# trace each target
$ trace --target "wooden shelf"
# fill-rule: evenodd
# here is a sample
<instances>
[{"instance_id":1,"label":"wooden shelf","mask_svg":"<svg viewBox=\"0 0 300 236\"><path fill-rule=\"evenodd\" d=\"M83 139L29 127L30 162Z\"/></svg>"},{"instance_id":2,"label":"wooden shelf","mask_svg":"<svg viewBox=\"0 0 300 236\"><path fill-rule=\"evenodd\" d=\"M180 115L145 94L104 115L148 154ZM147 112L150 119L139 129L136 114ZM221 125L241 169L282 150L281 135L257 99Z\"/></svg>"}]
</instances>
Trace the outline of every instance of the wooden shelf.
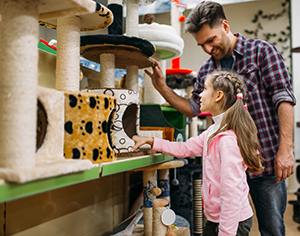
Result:
<instances>
[{"instance_id":1,"label":"wooden shelf","mask_svg":"<svg viewBox=\"0 0 300 236\"><path fill-rule=\"evenodd\" d=\"M136 157L119 158L117 161L106 163L104 163L98 167L93 168L89 170L84 171L40 180L29 182L23 184L13 183L5 183L0 186L0 203L18 199L40 193L68 186L99 178L101 174L101 176L106 176L123 172L129 171L134 169L151 165L174 159L173 157L165 154L158 153L158 154Z\"/></svg>"}]
</instances>

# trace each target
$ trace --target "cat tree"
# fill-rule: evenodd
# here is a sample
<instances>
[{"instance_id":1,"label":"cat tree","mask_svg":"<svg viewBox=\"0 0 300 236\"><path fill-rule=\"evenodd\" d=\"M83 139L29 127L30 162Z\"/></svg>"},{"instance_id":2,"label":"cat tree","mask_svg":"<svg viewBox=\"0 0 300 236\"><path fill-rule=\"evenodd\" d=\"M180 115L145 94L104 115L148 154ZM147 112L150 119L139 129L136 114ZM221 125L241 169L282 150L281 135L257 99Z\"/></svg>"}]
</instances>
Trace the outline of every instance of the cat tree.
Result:
<instances>
[{"instance_id":1,"label":"cat tree","mask_svg":"<svg viewBox=\"0 0 300 236\"><path fill-rule=\"evenodd\" d=\"M138 17L138 8L139 4L148 4L152 2L130 0L126 1L127 10L126 25L126 35L123 35L123 2L120 0L108 0L108 6L114 14L115 23L108 27L108 34L82 36L80 50L83 57L94 62L99 63L101 67L99 77L94 79L99 79L99 86L92 89L88 89L89 92L93 92L101 94L109 94L117 98L117 102L116 119L114 125L114 133L117 155L131 155L130 150L134 145L134 141L130 138L139 131L139 100L138 69L142 69L153 65L154 61L149 57L153 55L155 49L149 41L138 37L137 31ZM126 89L115 89L115 68L126 69Z\"/></svg>"},{"instance_id":2,"label":"cat tree","mask_svg":"<svg viewBox=\"0 0 300 236\"><path fill-rule=\"evenodd\" d=\"M52 115L56 112L62 116L64 107L61 93L53 90L53 94L38 89L37 83L38 73L38 32L39 20L45 21L50 18L65 19L69 19L76 15L75 24L79 24L80 19L79 15L91 13L95 13L100 5L91 0L54 0L50 1L26 0L22 1L12 0L3 0L1 3L1 37L0 68L1 72L0 83L0 109L3 111L0 116L0 177L5 179L6 181L23 182L89 169L95 166L88 160L64 160L62 152L57 150L56 154L49 159L43 159L36 150L37 110L37 104L38 92L46 94L48 93L51 104L43 103ZM58 121L56 117L50 115L49 120L50 126L55 126L54 123ZM48 140L44 147L52 148L51 140L48 136ZM74 81L79 79L79 69L78 74L74 76ZM54 103L58 104L56 108L51 107ZM79 88L75 86L69 89L74 90ZM60 147L62 139L56 146ZM58 130L60 135L64 131Z\"/></svg>"},{"instance_id":3,"label":"cat tree","mask_svg":"<svg viewBox=\"0 0 300 236\"><path fill-rule=\"evenodd\" d=\"M186 163L184 159L182 160L175 160L142 168L136 169L133 171L143 171L143 184L144 192L143 190L144 208L144 236L165 235L166 233L166 227L161 224L157 218L153 215L156 211L153 211L153 203L155 200L156 193L153 193L153 189L155 189L156 185L156 174L157 170L167 170L184 166ZM169 200L165 199L160 199L166 202L169 204ZM149 189L149 185L152 185L153 187ZM188 229L184 229L184 231L188 232ZM160 225L153 228L153 224L154 226ZM188 234L181 234L184 235L190 235Z\"/></svg>"}]
</instances>

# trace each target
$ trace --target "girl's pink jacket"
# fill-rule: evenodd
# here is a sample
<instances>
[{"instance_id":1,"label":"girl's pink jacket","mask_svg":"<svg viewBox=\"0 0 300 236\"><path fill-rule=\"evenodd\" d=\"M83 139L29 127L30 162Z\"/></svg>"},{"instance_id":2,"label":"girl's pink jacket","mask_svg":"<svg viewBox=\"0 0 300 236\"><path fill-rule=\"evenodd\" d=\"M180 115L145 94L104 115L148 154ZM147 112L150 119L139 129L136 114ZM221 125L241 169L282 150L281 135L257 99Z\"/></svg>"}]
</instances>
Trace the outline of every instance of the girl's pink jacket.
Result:
<instances>
[{"instance_id":1,"label":"girl's pink jacket","mask_svg":"<svg viewBox=\"0 0 300 236\"><path fill-rule=\"evenodd\" d=\"M219 236L235 236L237 232L238 222L244 221L253 215L252 209L249 203L248 198L249 187L247 183L246 172L247 167L244 163L240 152L236 135L232 130L222 132L216 135L207 149L207 143L209 131L213 126L198 136L189 139L185 142L172 142L155 138L152 149L158 151L180 158L196 155L203 155L203 185L201 191L204 204L204 213L207 219L212 222L219 223Z\"/></svg>"}]
</instances>

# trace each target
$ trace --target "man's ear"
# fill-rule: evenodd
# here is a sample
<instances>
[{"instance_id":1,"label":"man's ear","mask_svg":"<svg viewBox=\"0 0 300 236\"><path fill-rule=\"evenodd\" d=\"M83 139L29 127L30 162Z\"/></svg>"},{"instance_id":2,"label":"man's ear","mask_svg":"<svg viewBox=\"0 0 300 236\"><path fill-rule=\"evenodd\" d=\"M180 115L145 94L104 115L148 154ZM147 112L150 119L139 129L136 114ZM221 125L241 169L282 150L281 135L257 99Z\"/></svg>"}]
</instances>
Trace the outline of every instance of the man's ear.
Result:
<instances>
[{"instance_id":1,"label":"man's ear","mask_svg":"<svg viewBox=\"0 0 300 236\"><path fill-rule=\"evenodd\" d=\"M224 92L220 90L218 92L217 90L215 102L220 102L224 97Z\"/></svg>"},{"instance_id":2,"label":"man's ear","mask_svg":"<svg viewBox=\"0 0 300 236\"><path fill-rule=\"evenodd\" d=\"M222 23L222 27L223 29L226 33L227 35L230 31L230 27L229 24L227 20L223 20Z\"/></svg>"}]
</instances>

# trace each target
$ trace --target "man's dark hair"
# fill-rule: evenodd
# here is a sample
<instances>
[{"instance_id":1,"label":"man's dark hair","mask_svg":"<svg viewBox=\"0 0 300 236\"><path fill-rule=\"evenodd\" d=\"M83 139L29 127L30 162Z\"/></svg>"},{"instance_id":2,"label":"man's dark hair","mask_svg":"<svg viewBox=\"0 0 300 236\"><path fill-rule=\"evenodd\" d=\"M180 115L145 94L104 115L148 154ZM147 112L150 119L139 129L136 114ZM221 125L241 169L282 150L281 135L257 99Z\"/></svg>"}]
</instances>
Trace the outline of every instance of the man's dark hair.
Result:
<instances>
[{"instance_id":1,"label":"man's dark hair","mask_svg":"<svg viewBox=\"0 0 300 236\"><path fill-rule=\"evenodd\" d=\"M208 1L203 1L200 3L191 11L186 20L185 23L184 31L187 33L197 33L205 24L209 24L210 28L214 28L217 25L222 23L226 18L222 5L216 2Z\"/></svg>"}]
</instances>

